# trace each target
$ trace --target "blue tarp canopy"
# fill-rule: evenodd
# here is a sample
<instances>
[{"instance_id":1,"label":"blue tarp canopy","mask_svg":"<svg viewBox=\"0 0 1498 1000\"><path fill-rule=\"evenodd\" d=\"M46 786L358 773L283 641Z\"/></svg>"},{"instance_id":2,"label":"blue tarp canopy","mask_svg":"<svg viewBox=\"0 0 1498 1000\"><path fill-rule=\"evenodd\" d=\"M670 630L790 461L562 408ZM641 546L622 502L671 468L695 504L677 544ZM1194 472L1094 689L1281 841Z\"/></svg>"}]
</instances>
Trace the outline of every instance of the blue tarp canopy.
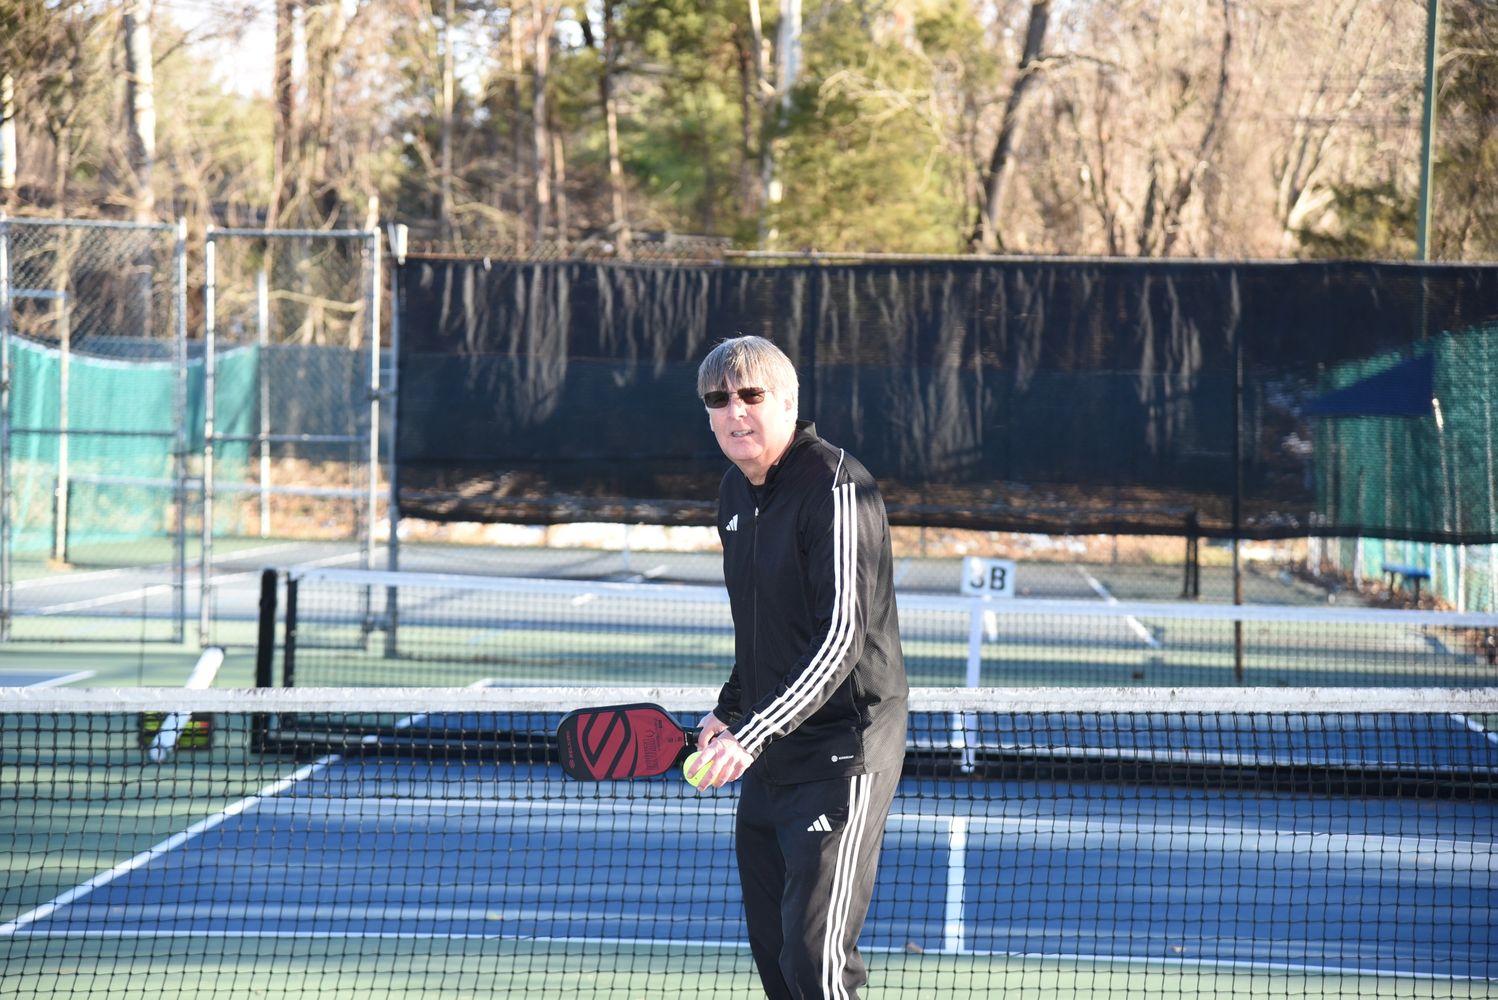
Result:
<instances>
[{"instance_id":1,"label":"blue tarp canopy","mask_svg":"<svg viewBox=\"0 0 1498 1000\"><path fill-rule=\"evenodd\" d=\"M1305 414L1315 417L1367 417L1371 416L1420 417L1432 413L1434 354L1425 354L1400 363L1384 371L1312 399L1306 406Z\"/></svg>"}]
</instances>

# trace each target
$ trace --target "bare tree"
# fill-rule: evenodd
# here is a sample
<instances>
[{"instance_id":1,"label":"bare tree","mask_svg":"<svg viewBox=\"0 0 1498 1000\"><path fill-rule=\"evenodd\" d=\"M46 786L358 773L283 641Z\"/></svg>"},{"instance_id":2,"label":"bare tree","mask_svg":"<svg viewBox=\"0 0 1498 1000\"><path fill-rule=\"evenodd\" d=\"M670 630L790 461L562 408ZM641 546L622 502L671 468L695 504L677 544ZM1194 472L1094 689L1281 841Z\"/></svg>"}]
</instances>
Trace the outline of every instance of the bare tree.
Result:
<instances>
[{"instance_id":1,"label":"bare tree","mask_svg":"<svg viewBox=\"0 0 1498 1000\"><path fill-rule=\"evenodd\" d=\"M17 187L21 174L19 161L21 112L20 102L30 100L34 109L41 90L64 44L69 18L61 14L54 16L41 3L0 3L0 209L10 211L15 208L18 197Z\"/></svg>"},{"instance_id":2,"label":"bare tree","mask_svg":"<svg viewBox=\"0 0 1498 1000\"><path fill-rule=\"evenodd\" d=\"M17 153L15 107L15 78L8 68L0 67L0 211L13 211L17 178Z\"/></svg>"},{"instance_id":3,"label":"bare tree","mask_svg":"<svg viewBox=\"0 0 1498 1000\"><path fill-rule=\"evenodd\" d=\"M443 18L438 38L440 49L440 80L438 190L437 221L439 234L445 242L453 238L453 144L455 89L455 77L456 7L455 0L443 0Z\"/></svg>"},{"instance_id":4,"label":"bare tree","mask_svg":"<svg viewBox=\"0 0 1498 1000\"><path fill-rule=\"evenodd\" d=\"M1151 160L1148 186L1138 230L1137 250L1140 256L1160 255L1168 256L1181 232L1181 216L1188 202L1196 192L1204 172L1208 169L1224 126L1224 115L1230 80L1229 70L1233 38L1230 0L1221 0L1222 29L1216 77L1211 86L1211 99L1194 148L1189 148L1184 157L1173 157L1165 150ZM1182 109L1195 98L1189 87L1183 87L1177 106Z\"/></svg>"},{"instance_id":5,"label":"bare tree","mask_svg":"<svg viewBox=\"0 0 1498 1000\"><path fill-rule=\"evenodd\" d=\"M602 7L602 38L595 37L588 17L581 17L579 21L587 44L597 49L600 61L599 76L599 100L604 122L608 164L608 188L611 219L610 229L618 255L627 258L630 254L631 230L627 214L618 124L618 111L615 96L615 80L619 67L619 0L604 0Z\"/></svg>"},{"instance_id":6,"label":"bare tree","mask_svg":"<svg viewBox=\"0 0 1498 1000\"><path fill-rule=\"evenodd\" d=\"M757 109L761 106L761 95L765 87L763 36L759 15L758 0L748 0L749 23L736 22L733 36L739 87L739 160L737 185L740 214L751 216L758 212L762 192L754 165L756 160Z\"/></svg>"},{"instance_id":7,"label":"bare tree","mask_svg":"<svg viewBox=\"0 0 1498 1000\"><path fill-rule=\"evenodd\" d=\"M532 50L531 54L533 165L533 240L543 242L552 228L553 192L553 146L550 131L548 89L554 30L559 14L556 6L543 0L532 0Z\"/></svg>"},{"instance_id":8,"label":"bare tree","mask_svg":"<svg viewBox=\"0 0 1498 1000\"><path fill-rule=\"evenodd\" d=\"M792 104L793 92L799 80L801 65L802 10L801 0L781 0L775 50L776 70L773 88L765 91L762 99L765 110L762 117L764 134L761 144L761 176L763 188L763 204L772 211L781 200L783 192L778 166L780 139L787 125ZM757 0L750 0L751 18L757 40L762 34ZM772 246L777 237L773 226L762 226L762 241ZM762 43L755 46L762 51Z\"/></svg>"},{"instance_id":9,"label":"bare tree","mask_svg":"<svg viewBox=\"0 0 1498 1000\"><path fill-rule=\"evenodd\" d=\"M129 158L133 183L132 198L134 219L143 222L155 221L155 196L152 181L156 152L156 122L151 22L154 7L153 0L126 0L123 18L125 40L127 112L127 128L129 135Z\"/></svg>"},{"instance_id":10,"label":"bare tree","mask_svg":"<svg viewBox=\"0 0 1498 1000\"><path fill-rule=\"evenodd\" d=\"M1005 105L1001 124L988 164L975 226L969 242L974 248L993 253L1003 247L1000 219L1002 206L1014 164L1016 149L1021 140L1027 119L1028 98L1039 81L1042 70L1043 50L1050 12L1050 0L1034 0L1031 6L1024 42L1016 77Z\"/></svg>"},{"instance_id":11,"label":"bare tree","mask_svg":"<svg viewBox=\"0 0 1498 1000\"><path fill-rule=\"evenodd\" d=\"M1058 127L1036 154L1054 160L1031 190L1045 217L1059 213L1078 217L1077 208L1084 205L1089 217L1081 237L1090 243L1093 230L1100 246L1048 247L1053 252L1098 252L1146 256L1170 254L1194 224L1190 214L1200 215L1203 180L1213 164L1229 122L1234 34L1231 0L1220 0L1216 22L1171 16L1168 4L1140 0L1123 9L1096 10L1073 30L1087 53L1072 52L1072 65L1065 74L1053 74L1054 113Z\"/></svg>"},{"instance_id":12,"label":"bare tree","mask_svg":"<svg viewBox=\"0 0 1498 1000\"><path fill-rule=\"evenodd\" d=\"M266 223L273 226L278 224L287 205L292 199L291 189L296 150L300 146L296 80L294 75L297 41L298 0L275 0L275 22L272 93L274 125L272 173L270 200L267 208Z\"/></svg>"},{"instance_id":13,"label":"bare tree","mask_svg":"<svg viewBox=\"0 0 1498 1000\"><path fill-rule=\"evenodd\" d=\"M1263 131L1268 170L1273 186L1273 217L1278 229L1277 252L1294 252L1297 233L1329 203L1326 185L1352 158L1364 152L1389 129L1383 122L1394 100L1402 99L1403 79L1394 86L1388 66L1397 61L1401 20L1415 21L1400 9L1411 6L1395 0L1338 0L1325 6L1320 17L1308 20L1297 11L1272 4L1256 5L1246 58L1262 82L1267 119L1280 127Z\"/></svg>"}]
</instances>

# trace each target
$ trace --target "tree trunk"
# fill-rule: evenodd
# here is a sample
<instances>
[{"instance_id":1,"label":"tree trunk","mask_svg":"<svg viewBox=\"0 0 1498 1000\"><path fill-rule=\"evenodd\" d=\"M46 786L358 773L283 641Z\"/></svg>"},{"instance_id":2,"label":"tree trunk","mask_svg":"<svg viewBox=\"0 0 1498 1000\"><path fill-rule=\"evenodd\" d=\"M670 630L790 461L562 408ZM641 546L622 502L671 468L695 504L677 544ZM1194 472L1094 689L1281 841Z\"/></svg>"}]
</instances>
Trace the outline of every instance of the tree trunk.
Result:
<instances>
[{"instance_id":1,"label":"tree trunk","mask_svg":"<svg viewBox=\"0 0 1498 1000\"><path fill-rule=\"evenodd\" d=\"M756 0L751 0L750 5L753 10L755 27L747 37L742 29L735 31L740 87L740 154L737 183L739 204L738 212L742 218L757 212L759 190L754 171L754 121L761 81L759 47L762 41L758 25Z\"/></svg>"},{"instance_id":2,"label":"tree trunk","mask_svg":"<svg viewBox=\"0 0 1498 1000\"><path fill-rule=\"evenodd\" d=\"M552 180L551 188L553 200L552 213L556 234L559 241L566 242L570 224L566 188L566 164L564 140L561 131L553 127L549 129L552 139L552 151L551 158Z\"/></svg>"},{"instance_id":3,"label":"tree trunk","mask_svg":"<svg viewBox=\"0 0 1498 1000\"><path fill-rule=\"evenodd\" d=\"M266 221L268 226L278 226L292 199L291 189L295 155L298 147L296 95L294 73L295 28L297 0L275 0L275 29L273 75L274 132L273 145L273 177Z\"/></svg>"},{"instance_id":4,"label":"tree trunk","mask_svg":"<svg viewBox=\"0 0 1498 1000\"><path fill-rule=\"evenodd\" d=\"M14 96L14 77L8 72L0 70L0 209L8 212L14 209L17 179L17 153Z\"/></svg>"},{"instance_id":5,"label":"tree trunk","mask_svg":"<svg viewBox=\"0 0 1498 1000\"><path fill-rule=\"evenodd\" d=\"M130 194L135 222L146 223L156 222L153 177L156 144L156 116L154 104L154 74L151 27L153 0L127 0L123 15L130 170L133 189ZM149 249L144 249L131 263L130 281L133 304L127 322L134 324L142 336L149 337L155 328L152 288L153 260Z\"/></svg>"},{"instance_id":6,"label":"tree trunk","mask_svg":"<svg viewBox=\"0 0 1498 1000\"><path fill-rule=\"evenodd\" d=\"M798 81L801 61L802 8L800 0L781 0L776 46L776 76L773 94L766 96L772 101L764 116L765 137L761 146L762 163L763 203L771 211L782 200L783 186L778 163L781 137L787 127L793 90ZM762 222L761 231L763 243L774 244L777 232Z\"/></svg>"},{"instance_id":7,"label":"tree trunk","mask_svg":"<svg viewBox=\"0 0 1498 1000\"><path fill-rule=\"evenodd\" d=\"M452 155L455 91L454 38L455 0L445 0L442 31L440 36L441 60L439 159L438 226L443 243L450 243L453 237L452 200Z\"/></svg>"},{"instance_id":8,"label":"tree trunk","mask_svg":"<svg viewBox=\"0 0 1498 1000\"><path fill-rule=\"evenodd\" d=\"M552 202L551 175L551 143L547 94L552 29L558 13L541 0L532 0L533 35L532 97L533 179L533 239L538 243L545 240L551 226L550 210Z\"/></svg>"},{"instance_id":9,"label":"tree trunk","mask_svg":"<svg viewBox=\"0 0 1498 1000\"><path fill-rule=\"evenodd\" d=\"M154 80L151 25L153 0L127 0L124 12L125 54L130 166L133 177L133 218L139 222L155 222L154 188L152 182L155 154L156 114L154 104Z\"/></svg>"},{"instance_id":10,"label":"tree trunk","mask_svg":"<svg viewBox=\"0 0 1498 1000\"><path fill-rule=\"evenodd\" d=\"M525 145L521 139L525 132L524 97L524 43L515 18L516 9L512 6L511 15L507 25L510 87L511 129L510 134L512 163L510 173L512 180L507 183L506 187L511 209L516 218L523 220L526 215L524 185L520 180L526 176L528 166L525 155ZM525 226L520 224L517 228L524 239Z\"/></svg>"},{"instance_id":11,"label":"tree trunk","mask_svg":"<svg viewBox=\"0 0 1498 1000\"><path fill-rule=\"evenodd\" d=\"M1168 195L1161 200L1159 255L1168 256L1181 232L1181 218L1184 208L1198 188L1199 183L1211 160L1224 124L1226 101L1230 80L1229 66L1233 41L1232 18L1228 0L1221 0L1223 30L1216 89L1209 117L1188 169L1181 171ZM1144 240L1150 238L1147 229L1142 235L1140 255L1145 256L1149 249Z\"/></svg>"},{"instance_id":12,"label":"tree trunk","mask_svg":"<svg viewBox=\"0 0 1498 1000\"><path fill-rule=\"evenodd\" d=\"M311 221L318 225L340 225L343 214L343 193L337 178L333 177L334 121L338 54L344 43L346 20L342 0L324 0L303 7L308 68L306 86L308 112L302 131L302 152L299 158L309 208L315 215ZM346 221L351 228L355 223L350 219Z\"/></svg>"},{"instance_id":13,"label":"tree trunk","mask_svg":"<svg viewBox=\"0 0 1498 1000\"><path fill-rule=\"evenodd\" d=\"M600 98L604 118L609 172L609 187L611 218L611 230L618 257L629 258L632 235L627 215L618 127L617 103L614 96L614 77L618 56L616 1L610 0L603 5L603 36L600 46L601 67L599 84Z\"/></svg>"},{"instance_id":14,"label":"tree trunk","mask_svg":"<svg viewBox=\"0 0 1498 1000\"><path fill-rule=\"evenodd\" d=\"M1014 157L1023 136L1027 98L1040 77L1040 60L1049 18L1049 0L1033 0L1017 77L1006 102L999 132L994 145L982 191L977 221L969 241L972 248L986 252L997 252L1002 246L999 219L1002 205L1012 171Z\"/></svg>"}]
</instances>

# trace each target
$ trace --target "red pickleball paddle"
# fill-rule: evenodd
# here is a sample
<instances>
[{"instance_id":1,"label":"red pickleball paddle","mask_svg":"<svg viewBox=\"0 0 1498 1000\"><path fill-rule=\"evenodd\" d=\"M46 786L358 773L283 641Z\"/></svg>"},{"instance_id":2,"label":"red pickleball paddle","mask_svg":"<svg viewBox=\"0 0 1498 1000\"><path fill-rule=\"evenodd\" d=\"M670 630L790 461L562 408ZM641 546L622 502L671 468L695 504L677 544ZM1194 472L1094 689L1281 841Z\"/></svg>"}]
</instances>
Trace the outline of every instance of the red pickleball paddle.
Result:
<instances>
[{"instance_id":1,"label":"red pickleball paddle","mask_svg":"<svg viewBox=\"0 0 1498 1000\"><path fill-rule=\"evenodd\" d=\"M696 731L683 728L660 706L642 703L578 709L567 714L558 725L557 734L559 760L565 773L580 780L609 780L648 777L662 774L680 764L695 747Z\"/></svg>"}]
</instances>

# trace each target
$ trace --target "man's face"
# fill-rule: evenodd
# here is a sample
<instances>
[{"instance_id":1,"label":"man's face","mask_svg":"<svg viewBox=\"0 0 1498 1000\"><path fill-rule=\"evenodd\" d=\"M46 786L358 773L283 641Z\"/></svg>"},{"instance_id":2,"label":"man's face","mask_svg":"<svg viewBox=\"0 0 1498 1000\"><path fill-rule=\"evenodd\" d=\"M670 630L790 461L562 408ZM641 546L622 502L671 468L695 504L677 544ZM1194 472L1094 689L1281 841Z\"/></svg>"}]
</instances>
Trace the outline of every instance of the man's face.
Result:
<instances>
[{"instance_id":1,"label":"man's face","mask_svg":"<svg viewBox=\"0 0 1498 1000\"><path fill-rule=\"evenodd\" d=\"M738 393L740 386L730 378L727 387L729 398L725 406L708 409L710 425L724 454L756 485L762 484L771 467L785 452L794 436L796 415L793 401L768 388L759 403L746 402Z\"/></svg>"}]
</instances>

